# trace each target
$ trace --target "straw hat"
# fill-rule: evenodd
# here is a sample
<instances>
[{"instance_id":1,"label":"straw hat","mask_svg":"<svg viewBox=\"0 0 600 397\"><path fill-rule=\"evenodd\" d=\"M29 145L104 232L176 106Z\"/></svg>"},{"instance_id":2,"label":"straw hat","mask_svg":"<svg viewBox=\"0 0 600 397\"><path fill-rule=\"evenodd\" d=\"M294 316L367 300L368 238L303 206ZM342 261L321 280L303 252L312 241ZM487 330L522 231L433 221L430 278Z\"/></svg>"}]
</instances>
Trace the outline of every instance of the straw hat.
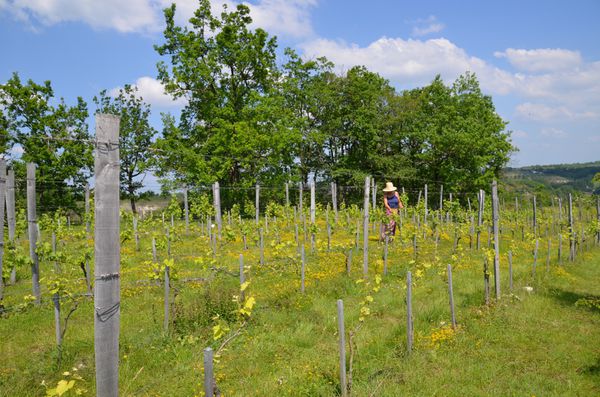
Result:
<instances>
[{"instance_id":1,"label":"straw hat","mask_svg":"<svg viewBox=\"0 0 600 397\"><path fill-rule=\"evenodd\" d=\"M396 191L397 189L393 184L392 182L386 182L386 185L384 189L383 188L383 192L389 192Z\"/></svg>"}]
</instances>

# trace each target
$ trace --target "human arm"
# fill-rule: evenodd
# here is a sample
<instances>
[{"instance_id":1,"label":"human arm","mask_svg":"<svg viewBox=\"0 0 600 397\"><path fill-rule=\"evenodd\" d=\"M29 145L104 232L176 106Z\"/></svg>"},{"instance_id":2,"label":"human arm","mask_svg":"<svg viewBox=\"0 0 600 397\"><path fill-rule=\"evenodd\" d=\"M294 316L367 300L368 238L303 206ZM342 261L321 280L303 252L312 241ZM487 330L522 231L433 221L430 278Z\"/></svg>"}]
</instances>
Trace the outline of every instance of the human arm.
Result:
<instances>
[{"instance_id":1,"label":"human arm","mask_svg":"<svg viewBox=\"0 0 600 397\"><path fill-rule=\"evenodd\" d=\"M398 199L399 205L399 209L403 209L404 207L403 203L400 197L398 192L395 192L395 194Z\"/></svg>"}]
</instances>

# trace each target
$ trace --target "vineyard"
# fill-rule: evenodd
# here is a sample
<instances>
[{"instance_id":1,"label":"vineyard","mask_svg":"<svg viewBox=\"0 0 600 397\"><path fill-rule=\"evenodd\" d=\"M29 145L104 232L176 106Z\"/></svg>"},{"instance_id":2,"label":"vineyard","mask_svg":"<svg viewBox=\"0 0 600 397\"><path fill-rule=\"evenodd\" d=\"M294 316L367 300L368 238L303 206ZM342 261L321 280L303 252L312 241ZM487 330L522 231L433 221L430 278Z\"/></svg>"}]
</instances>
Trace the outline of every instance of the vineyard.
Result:
<instances>
[{"instance_id":1,"label":"vineyard","mask_svg":"<svg viewBox=\"0 0 600 397\"><path fill-rule=\"evenodd\" d=\"M403 192L404 209L396 216L399 232L392 238L381 238L381 230L387 221L376 188L367 180L365 186L345 187L364 191L364 202L337 202L335 186L286 187L286 201L262 203L257 186L255 206L220 208L218 188L196 189L200 199L188 204L186 190L163 210L136 215L120 210L120 299L116 307L100 308L94 301L94 284L102 279L94 271L94 195L83 205L81 215L47 212L34 221L23 208L8 208L9 239L4 248L4 285L0 324L0 395L96 395L94 355L94 314L104 322L120 311L118 363L120 395L182 396L203 395L292 395L565 395L592 395L598 393L598 352L600 294L597 287L599 232L598 203L589 195L538 205L533 196L516 197L514 202L479 194L424 190ZM32 276L31 229L36 229L35 257L39 264L39 296ZM7 198L15 191L9 176Z\"/></svg>"}]
</instances>

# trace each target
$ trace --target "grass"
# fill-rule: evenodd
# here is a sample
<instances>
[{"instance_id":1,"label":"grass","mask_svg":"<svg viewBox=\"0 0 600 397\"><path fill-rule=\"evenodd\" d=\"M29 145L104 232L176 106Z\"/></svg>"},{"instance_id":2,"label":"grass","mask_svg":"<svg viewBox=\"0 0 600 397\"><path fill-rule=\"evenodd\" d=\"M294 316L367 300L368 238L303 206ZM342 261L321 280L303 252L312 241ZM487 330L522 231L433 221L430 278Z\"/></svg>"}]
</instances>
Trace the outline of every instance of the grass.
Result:
<instances>
[{"instance_id":1,"label":"grass","mask_svg":"<svg viewBox=\"0 0 600 397\"><path fill-rule=\"evenodd\" d=\"M136 252L131 238L122 245L121 333L120 338L120 393L124 396L202 396L202 350L209 345L215 350L245 322L243 329L226 346L214 363L217 383L224 396L331 396L340 395L336 299L344 299L346 331L353 333L352 376L352 396L442 395L447 396L481 395L526 396L600 395L600 285L600 249L591 247L579 255L575 263L557 264L554 257L546 273L545 256L541 254L535 279L531 275L531 241L512 240L510 233L503 233L501 269L503 297L487 306L483 304L483 251L471 250L464 238L454 254L451 228L442 233L440 246L436 248L431 237L418 242L421 250L415 262L409 236L414 225L405 225L404 245L398 238L389 248L389 272L378 285L375 275L382 273L381 246L375 239L369 243L370 274L362 283L362 252L354 251L351 275L347 277L344 254L354 242L354 221L349 229L335 228L332 252L327 252L324 226L317 238L317 253L307 255L306 294L300 294L300 270L292 228L270 224L271 230L266 236L265 265L258 265L259 251L252 243L249 251L243 251L240 236L220 247L215 259L208 251L208 239L195 225L187 238L180 223L172 234L178 237L172 244L178 278L173 282L170 333L163 332L163 287L150 281L150 236L160 237L160 223L141 223L141 250ZM54 342L53 314L47 291L42 307L28 306L0 318L0 396L44 396L48 388L78 373L72 392L79 388L83 395L94 395L93 301L85 297L69 321L60 362ZM235 313L239 305L231 299L240 292L236 274L239 254L243 252L250 284L245 293L257 300L251 316L245 320ZM410 269L413 273L415 348L409 355L406 351L405 274ZM19 269L19 283L6 289L5 306L21 304L31 288L27 269ZM450 328L445 264L452 263L458 330ZM85 246L77 228L63 235L64 251L74 255ZM73 291L85 291L79 268L65 263L64 272L71 278ZM506 251L510 247L514 253L514 290L508 291ZM212 327L219 322L231 328L221 339L214 340ZM41 275L50 273L53 264L42 262ZM182 283L182 279L195 277L207 280ZM360 321L362 307L371 312ZM164 245L158 255L165 256Z\"/></svg>"}]
</instances>

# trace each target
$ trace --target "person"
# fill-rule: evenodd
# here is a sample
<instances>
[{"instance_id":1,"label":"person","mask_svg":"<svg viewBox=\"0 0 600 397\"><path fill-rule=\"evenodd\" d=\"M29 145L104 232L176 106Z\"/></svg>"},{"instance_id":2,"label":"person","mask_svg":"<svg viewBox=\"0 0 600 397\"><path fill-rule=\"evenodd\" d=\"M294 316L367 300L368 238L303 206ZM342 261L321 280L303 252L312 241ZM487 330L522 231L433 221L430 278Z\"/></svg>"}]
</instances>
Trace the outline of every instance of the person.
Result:
<instances>
[{"instance_id":1,"label":"person","mask_svg":"<svg viewBox=\"0 0 600 397\"><path fill-rule=\"evenodd\" d=\"M392 182L386 182L386 186L383 190L384 194L383 198L386 214L388 216L389 220L388 224L385 227L382 236L381 235L383 241L386 236L394 236L396 232L396 225L395 216L398 212L398 210L404 207L396 188Z\"/></svg>"}]
</instances>

